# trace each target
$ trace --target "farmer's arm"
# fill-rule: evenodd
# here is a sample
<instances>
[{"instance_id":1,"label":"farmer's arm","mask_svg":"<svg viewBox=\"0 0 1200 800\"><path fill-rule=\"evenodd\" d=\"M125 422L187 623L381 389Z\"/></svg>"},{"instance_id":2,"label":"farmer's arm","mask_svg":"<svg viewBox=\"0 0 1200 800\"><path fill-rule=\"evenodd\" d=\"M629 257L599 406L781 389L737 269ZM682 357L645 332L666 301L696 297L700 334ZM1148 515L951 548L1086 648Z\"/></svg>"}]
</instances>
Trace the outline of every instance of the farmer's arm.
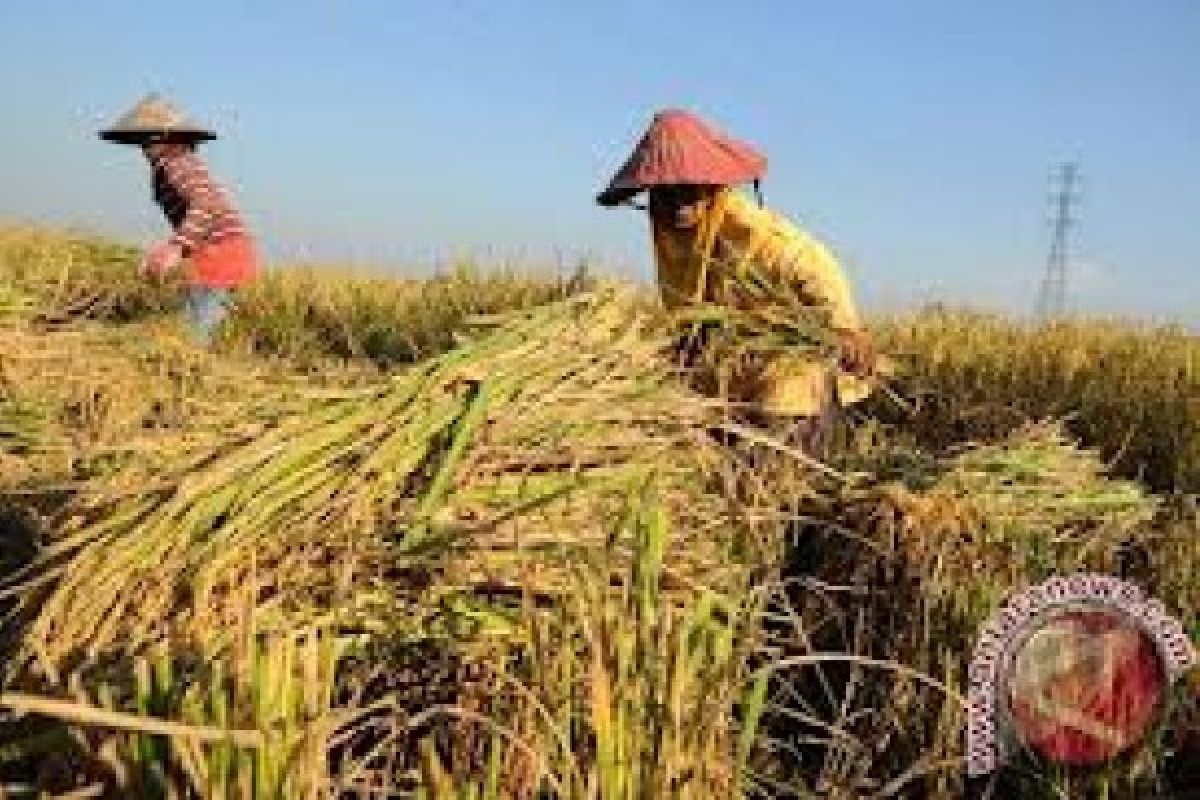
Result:
<instances>
[{"instance_id":1,"label":"farmer's arm","mask_svg":"<svg viewBox=\"0 0 1200 800\"><path fill-rule=\"evenodd\" d=\"M789 264L796 278L802 280L805 291L824 308L829 312L831 326L840 331L857 331L863 329L849 283L842 269L828 249L820 242L797 231L796 247Z\"/></svg>"},{"instance_id":2,"label":"farmer's arm","mask_svg":"<svg viewBox=\"0 0 1200 800\"><path fill-rule=\"evenodd\" d=\"M842 367L854 374L866 376L874 372L875 352L871 338L863 324L854 301L850 285L843 271L830 251L822 243L793 227L790 238L794 241L789 254L788 271L803 284L805 292L829 312L831 328L838 334Z\"/></svg>"},{"instance_id":3,"label":"farmer's arm","mask_svg":"<svg viewBox=\"0 0 1200 800\"><path fill-rule=\"evenodd\" d=\"M168 160L163 164L167 179L186 204L187 210L182 222L172 235L171 242L179 246L184 254L189 254L209 237L218 218L227 210L225 199L214 185L205 164L194 155L189 154Z\"/></svg>"},{"instance_id":4,"label":"farmer's arm","mask_svg":"<svg viewBox=\"0 0 1200 800\"><path fill-rule=\"evenodd\" d=\"M831 325L840 330L859 330L861 325L849 285L838 263L826 247L783 216L755 205L739 192L722 195L722 236L732 236L738 241L741 250L753 253L754 267L767 273L771 279L793 284L808 298L829 313Z\"/></svg>"}]
</instances>

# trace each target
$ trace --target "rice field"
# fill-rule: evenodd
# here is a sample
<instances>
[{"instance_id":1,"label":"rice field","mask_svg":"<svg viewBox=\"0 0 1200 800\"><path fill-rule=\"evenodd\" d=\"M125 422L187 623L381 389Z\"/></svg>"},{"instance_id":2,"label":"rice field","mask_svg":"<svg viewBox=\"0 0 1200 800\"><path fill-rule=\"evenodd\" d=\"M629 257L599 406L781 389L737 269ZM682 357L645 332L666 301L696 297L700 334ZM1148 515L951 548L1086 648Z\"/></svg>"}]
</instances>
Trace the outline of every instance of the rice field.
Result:
<instances>
[{"instance_id":1,"label":"rice field","mask_svg":"<svg viewBox=\"0 0 1200 800\"><path fill-rule=\"evenodd\" d=\"M193 349L177 325L178 292L136 278L137 251L78 233L0 226L0 602L6 658L0 693L0 797L469 798L962 797L965 671L978 626L1008 593L1059 572L1084 568L1126 576L1154 594L1200 639L1200 425L1200 341L1183 331L1083 320L1036 329L995 317L935 312L875 322L876 334L895 366L887 390L843 422L830 463L812 466L749 434L728 402L695 392L673 359L678 330L641 289L583 274L487 272L463 266L426 282L281 267L244 295L213 353ZM1168 795L1200 780L1200 702L1184 688L1155 740L1094 777L1032 769L1006 776L996 796L1141 798Z\"/></svg>"},{"instance_id":2,"label":"rice field","mask_svg":"<svg viewBox=\"0 0 1200 800\"><path fill-rule=\"evenodd\" d=\"M1151 327L1134 322L1068 320L1034 328L995 316L932 312L917 316L886 321L879 325L885 349L908 366L898 388L915 406L901 423L925 445L939 449L962 441L1002 436L1030 419L1063 418L1072 434L1098 449L1113 469L1161 491L1200 491L1200 352L1196 335L1178 326Z\"/></svg>"}]
</instances>

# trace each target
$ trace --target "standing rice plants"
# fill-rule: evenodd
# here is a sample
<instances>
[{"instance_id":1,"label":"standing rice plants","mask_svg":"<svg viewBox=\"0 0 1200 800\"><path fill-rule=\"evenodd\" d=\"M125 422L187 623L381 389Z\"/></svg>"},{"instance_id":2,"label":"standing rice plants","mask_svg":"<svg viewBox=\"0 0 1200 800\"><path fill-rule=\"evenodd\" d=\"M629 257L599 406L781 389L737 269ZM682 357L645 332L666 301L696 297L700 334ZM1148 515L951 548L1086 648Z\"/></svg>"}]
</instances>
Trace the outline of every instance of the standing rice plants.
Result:
<instances>
[{"instance_id":1,"label":"standing rice plants","mask_svg":"<svg viewBox=\"0 0 1200 800\"><path fill-rule=\"evenodd\" d=\"M469 316L537 306L592 287L585 264L570 276L532 270L483 271L462 263L444 275L424 280L382 275L351 274L333 267L278 266L264 271L259 280L237 293L233 315L223 327L222 346L226 352L288 358L307 367L318 367L330 359L363 359L383 368L415 362L453 347L454 334ZM164 281L140 277L137 268L143 254L135 248L90 235L26 226L0 225L0 320L26 315L43 324L59 325L83 319L123 322L151 320L178 312L182 305L182 285L178 275Z\"/></svg>"},{"instance_id":2,"label":"standing rice plants","mask_svg":"<svg viewBox=\"0 0 1200 800\"><path fill-rule=\"evenodd\" d=\"M914 434L918 442L936 449L971 440L994 440L1026 422L1050 418L1067 418L1070 432L1111 462L1120 474L1145 480L1153 489L1200 491L1200 339L1180 328L1154 328L1100 321L1066 321L1035 328L997 317L933 312L879 324L881 342L905 367L900 390L912 401L913 413L899 418L893 409L879 404L875 411Z\"/></svg>"},{"instance_id":3,"label":"standing rice plants","mask_svg":"<svg viewBox=\"0 0 1200 800\"><path fill-rule=\"evenodd\" d=\"M166 796L169 792L189 789L197 796L218 800L253 797L273 800L330 797L328 768L329 741L341 723L335 708L339 664L354 641L320 626L267 634L255 631L253 617L244 621L234 650L218 656L201 655L190 662L165 649L155 660L139 659L135 664L135 706L142 715L179 720L200 730L248 732L240 736L210 742L185 735L165 736L136 732L113 744L108 755L133 792L142 797Z\"/></svg>"},{"instance_id":4,"label":"standing rice plants","mask_svg":"<svg viewBox=\"0 0 1200 800\"><path fill-rule=\"evenodd\" d=\"M315 270L290 267L274 269L239 295L237 310L226 329L225 343L228 348L303 360L315 357L362 358L383 368L415 362L452 348L455 334L469 317L532 307L555 301L588 286L579 278L566 282L559 277L509 271L482 273L464 264L445 276L426 280L346 275L327 269Z\"/></svg>"},{"instance_id":5,"label":"standing rice plants","mask_svg":"<svg viewBox=\"0 0 1200 800\"><path fill-rule=\"evenodd\" d=\"M23 318L32 312L35 306L35 301L30 296L13 286L5 284L0 284L0 325L6 325Z\"/></svg>"}]
</instances>

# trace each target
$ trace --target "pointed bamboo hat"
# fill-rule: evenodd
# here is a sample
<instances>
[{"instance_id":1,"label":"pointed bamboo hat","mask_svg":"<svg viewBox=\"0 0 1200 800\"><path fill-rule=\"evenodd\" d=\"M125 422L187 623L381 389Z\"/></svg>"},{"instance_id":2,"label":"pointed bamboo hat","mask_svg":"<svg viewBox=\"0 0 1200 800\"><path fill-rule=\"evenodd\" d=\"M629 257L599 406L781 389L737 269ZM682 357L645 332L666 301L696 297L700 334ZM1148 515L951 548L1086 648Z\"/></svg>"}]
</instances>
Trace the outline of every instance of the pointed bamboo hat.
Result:
<instances>
[{"instance_id":1,"label":"pointed bamboo hat","mask_svg":"<svg viewBox=\"0 0 1200 800\"><path fill-rule=\"evenodd\" d=\"M100 132L100 137L107 141L125 144L142 144L155 141L169 141L196 142L213 140L217 137L214 132L196 123L180 110L156 94L150 94L137 103L134 107L123 115L110 127Z\"/></svg>"},{"instance_id":2,"label":"pointed bamboo hat","mask_svg":"<svg viewBox=\"0 0 1200 800\"><path fill-rule=\"evenodd\" d=\"M606 189L597 196L597 203L606 206L615 206L654 186L686 184L713 185L733 185L760 179L766 170L766 158L750 145L728 137L690 112L670 108L656 114L650 126L629 158L616 174Z\"/></svg>"}]
</instances>

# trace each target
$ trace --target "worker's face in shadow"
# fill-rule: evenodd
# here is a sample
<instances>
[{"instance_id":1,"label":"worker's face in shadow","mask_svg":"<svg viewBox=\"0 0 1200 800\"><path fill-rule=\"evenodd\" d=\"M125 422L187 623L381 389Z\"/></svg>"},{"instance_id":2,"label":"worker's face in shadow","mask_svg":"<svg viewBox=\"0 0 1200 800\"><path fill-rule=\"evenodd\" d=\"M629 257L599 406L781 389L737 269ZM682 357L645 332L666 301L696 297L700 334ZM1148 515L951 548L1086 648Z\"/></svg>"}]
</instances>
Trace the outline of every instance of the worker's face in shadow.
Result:
<instances>
[{"instance_id":1,"label":"worker's face in shadow","mask_svg":"<svg viewBox=\"0 0 1200 800\"><path fill-rule=\"evenodd\" d=\"M149 141L141 145L141 149L148 161L178 153L191 152L196 152L196 144L189 142Z\"/></svg>"},{"instance_id":2,"label":"worker's face in shadow","mask_svg":"<svg viewBox=\"0 0 1200 800\"><path fill-rule=\"evenodd\" d=\"M705 207L715 192L715 188L695 185L676 185L652 189L649 193L649 213L656 223L680 230L688 230L695 229L699 223Z\"/></svg>"}]
</instances>

